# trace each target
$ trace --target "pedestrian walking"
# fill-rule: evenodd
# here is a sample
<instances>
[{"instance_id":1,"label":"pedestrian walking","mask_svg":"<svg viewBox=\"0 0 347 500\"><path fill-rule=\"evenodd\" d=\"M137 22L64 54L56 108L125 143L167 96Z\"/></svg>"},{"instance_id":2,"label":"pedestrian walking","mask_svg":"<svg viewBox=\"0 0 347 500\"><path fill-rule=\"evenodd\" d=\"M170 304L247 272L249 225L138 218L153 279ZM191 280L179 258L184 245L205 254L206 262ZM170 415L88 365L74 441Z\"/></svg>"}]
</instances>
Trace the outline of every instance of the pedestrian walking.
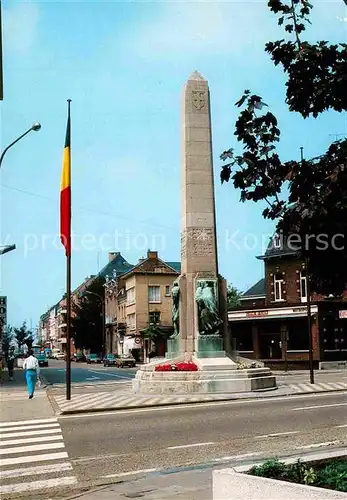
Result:
<instances>
[{"instance_id":1,"label":"pedestrian walking","mask_svg":"<svg viewBox=\"0 0 347 500\"><path fill-rule=\"evenodd\" d=\"M33 351L30 349L28 352L28 356L25 360L23 364L23 368L25 371L25 375L27 387L29 395L29 399L33 399L36 383L40 376L39 364L37 358L33 355Z\"/></svg>"},{"instance_id":2,"label":"pedestrian walking","mask_svg":"<svg viewBox=\"0 0 347 500\"><path fill-rule=\"evenodd\" d=\"M11 347L9 351L7 357L7 361L8 373L9 381L13 381L14 366L15 358L15 351L14 347Z\"/></svg>"}]
</instances>

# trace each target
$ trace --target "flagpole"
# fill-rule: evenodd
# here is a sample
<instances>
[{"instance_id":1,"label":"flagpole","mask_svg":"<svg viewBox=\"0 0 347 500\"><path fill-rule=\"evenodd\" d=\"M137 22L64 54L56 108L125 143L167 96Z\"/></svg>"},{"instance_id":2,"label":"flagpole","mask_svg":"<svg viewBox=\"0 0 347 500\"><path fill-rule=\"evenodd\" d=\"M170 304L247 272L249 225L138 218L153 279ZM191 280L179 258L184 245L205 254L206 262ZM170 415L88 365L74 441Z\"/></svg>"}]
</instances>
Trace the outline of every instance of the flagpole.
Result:
<instances>
[{"instance_id":1,"label":"flagpole","mask_svg":"<svg viewBox=\"0 0 347 500\"><path fill-rule=\"evenodd\" d=\"M66 256L66 293L67 325L66 334L67 348L66 355L67 353L66 362L66 399L71 401L71 232L69 238L69 250ZM68 99L68 117L69 125L71 128L70 116L70 107L71 99ZM70 143L69 166L69 171L71 174L71 145ZM69 208L69 220L71 221L71 203L70 201ZM70 191L71 189L71 177L70 179ZM70 130L70 138L71 136L71 129ZM70 223L71 228L71 222Z\"/></svg>"}]
</instances>

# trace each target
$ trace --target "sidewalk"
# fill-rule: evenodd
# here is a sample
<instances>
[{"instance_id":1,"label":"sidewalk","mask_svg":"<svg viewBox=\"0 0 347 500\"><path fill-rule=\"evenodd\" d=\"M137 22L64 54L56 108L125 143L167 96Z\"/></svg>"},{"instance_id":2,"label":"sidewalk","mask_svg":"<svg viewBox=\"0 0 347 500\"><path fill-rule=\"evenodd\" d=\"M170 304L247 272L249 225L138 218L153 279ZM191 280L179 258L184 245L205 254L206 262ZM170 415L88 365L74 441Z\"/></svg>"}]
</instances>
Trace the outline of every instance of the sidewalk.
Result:
<instances>
[{"instance_id":1,"label":"sidewalk","mask_svg":"<svg viewBox=\"0 0 347 500\"><path fill-rule=\"evenodd\" d=\"M3 371L3 381L0 386L0 401L1 405L0 412L0 421L4 422L37 418L53 417L55 415L46 393L45 386L35 391L34 399L30 400L29 401L25 383L23 370L18 369L14 371L14 380L10 382L8 379L8 375L7 371Z\"/></svg>"},{"instance_id":2,"label":"sidewalk","mask_svg":"<svg viewBox=\"0 0 347 500\"><path fill-rule=\"evenodd\" d=\"M147 471L120 474L113 479L120 481L112 485L107 485L96 487L87 492L72 494L64 497L60 500L121 500L125 498L143 498L147 500L219 500L213 496L213 476L217 471L234 470L242 473L246 472L253 466L264 462L265 458L255 461L248 458L242 460L230 457L230 462L226 464L207 463L189 467L184 467L173 470L161 470L155 471L151 469ZM287 463L294 463L299 459L303 462L339 458L346 458L346 450L339 449L335 450L313 451L279 457ZM324 489L325 497L332 498L333 492ZM242 499L248 500L247 491L243 491ZM295 489L297 487L292 483L284 483L291 486ZM256 494L257 488L252 488L251 492ZM344 495L339 493L335 498L340 498Z\"/></svg>"},{"instance_id":3,"label":"sidewalk","mask_svg":"<svg viewBox=\"0 0 347 500\"><path fill-rule=\"evenodd\" d=\"M305 384L301 383L280 385L277 389L268 391L243 393L223 394L161 395L142 395L133 393L130 387L114 391L77 394L72 393L70 401L66 401L65 395L61 394L55 394L53 390L48 390L48 395L53 406L57 414L73 414L91 412L116 410L133 409L161 406L187 404L194 404L218 401L229 401L243 399L256 399L303 394L323 393L341 391L347 391L347 383L339 382L341 383L327 383Z\"/></svg>"}]
</instances>

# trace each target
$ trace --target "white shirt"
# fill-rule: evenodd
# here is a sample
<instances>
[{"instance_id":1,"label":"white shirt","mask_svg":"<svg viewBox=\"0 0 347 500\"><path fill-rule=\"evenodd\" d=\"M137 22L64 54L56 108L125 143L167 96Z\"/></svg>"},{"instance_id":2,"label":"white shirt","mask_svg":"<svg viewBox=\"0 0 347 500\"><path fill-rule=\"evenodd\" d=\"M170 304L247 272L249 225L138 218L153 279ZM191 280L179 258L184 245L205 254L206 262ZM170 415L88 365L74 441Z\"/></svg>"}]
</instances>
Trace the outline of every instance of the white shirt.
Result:
<instances>
[{"instance_id":1,"label":"white shirt","mask_svg":"<svg viewBox=\"0 0 347 500\"><path fill-rule=\"evenodd\" d=\"M33 356L28 356L30 357L26 358L23 364L23 369L26 370L36 370L39 375L39 364L37 358L36 358Z\"/></svg>"}]
</instances>

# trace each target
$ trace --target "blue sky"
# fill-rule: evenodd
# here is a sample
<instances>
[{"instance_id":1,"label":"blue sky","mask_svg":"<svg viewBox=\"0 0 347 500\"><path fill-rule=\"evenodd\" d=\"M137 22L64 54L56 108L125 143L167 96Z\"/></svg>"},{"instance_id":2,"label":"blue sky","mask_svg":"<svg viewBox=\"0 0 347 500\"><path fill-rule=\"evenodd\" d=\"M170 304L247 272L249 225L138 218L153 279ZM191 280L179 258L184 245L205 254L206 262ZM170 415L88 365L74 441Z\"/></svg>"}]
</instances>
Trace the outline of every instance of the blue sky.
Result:
<instances>
[{"instance_id":1,"label":"blue sky","mask_svg":"<svg viewBox=\"0 0 347 500\"><path fill-rule=\"evenodd\" d=\"M279 119L282 135L279 149L283 159L299 157L299 147L303 146L308 157L322 153L332 139L330 134L346 132L346 123L343 115L328 113L318 119L303 120L300 116L288 112L284 100L284 78L280 68L274 68L263 48L266 41L282 38L283 33L266 7L266 1L193 2L45 1L27 1L5 0L3 4L4 82L4 100L1 104L1 149L24 131L37 119L42 123L42 131L33 132L9 151L5 158L1 175L1 244L16 243L18 250L1 257L1 295L8 295L8 322L16 325L25 320L35 326L41 314L60 299L65 287L65 256L59 241L59 186L66 121L66 99L72 98L73 229L76 234L72 278L74 288L87 276L94 274L107 262L108 251L119 251L133 264L150 248L158 250L162 258L171 261L180 259L179 219L180 215L179 183L180 177L180 101L183 85L196 68L209 81L211 97L220 273L243 291L263 275L262 263L255 259L272 230L272 224L262 219L260 205L239 203L239 193L229 185L221 186L219 181L220 153L229 146L238 147L233 138L234 124L237 113L234 104L246 87L261 95ZM346 41L347 15L342 0L316 2L308 38Z\"/></svg>"}]
</instances>

